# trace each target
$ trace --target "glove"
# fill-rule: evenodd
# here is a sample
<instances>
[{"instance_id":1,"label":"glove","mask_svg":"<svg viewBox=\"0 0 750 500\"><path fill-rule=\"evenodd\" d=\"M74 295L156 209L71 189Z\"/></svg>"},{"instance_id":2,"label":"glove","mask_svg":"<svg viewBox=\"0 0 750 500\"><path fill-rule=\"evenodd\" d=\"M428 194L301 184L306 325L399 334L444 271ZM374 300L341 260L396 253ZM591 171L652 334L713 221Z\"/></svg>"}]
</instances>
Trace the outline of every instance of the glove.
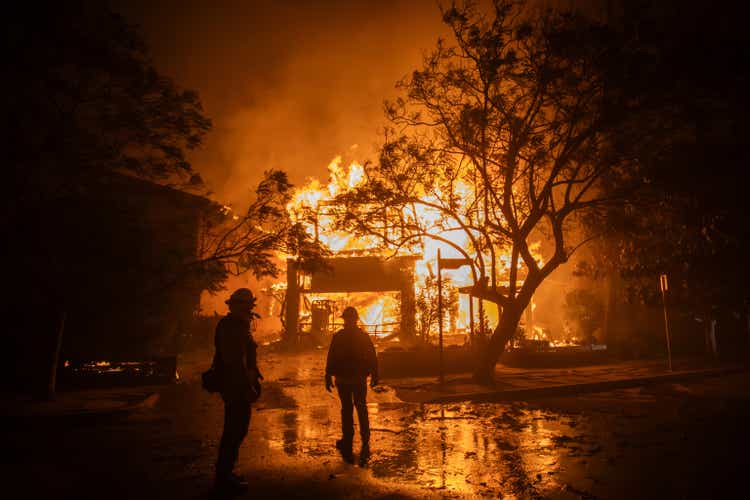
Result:
<instances>
[{"instance_id":1,"label":"glove","mask_svg":"<svg viewBox=\"0 0 750 500\"><path fill-rule=\"evenodd\" d=\"M325 387L328 392L331 392L331 389L333 385L332 377L330 375L326 375L325 380Z\"/></svg>"}]
</instances>

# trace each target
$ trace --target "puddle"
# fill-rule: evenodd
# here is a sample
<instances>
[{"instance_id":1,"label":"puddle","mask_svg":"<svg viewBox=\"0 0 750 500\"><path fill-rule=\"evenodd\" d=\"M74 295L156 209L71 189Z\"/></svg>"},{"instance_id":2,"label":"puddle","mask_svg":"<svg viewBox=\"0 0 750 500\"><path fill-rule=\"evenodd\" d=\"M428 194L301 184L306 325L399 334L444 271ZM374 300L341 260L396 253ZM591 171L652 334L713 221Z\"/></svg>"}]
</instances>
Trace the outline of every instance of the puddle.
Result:
<instances>
[{"instance_id":1,"label":"puddle","mask_svg":"<svg viewBox=\"0 0 750 500\"><path fill-rule=\"evenodd\" d=\"M457 405L415 404L388 401L369 403L372 454L367 467L372 479L437 490L449 495L474 496L502 492L523 497L542 495L560 490L565 486L558 479L564 463L597 452L581 435L582 421L547 411L523 408L510 404L465 404ZM283 387L284 397L295 401L294 407L270 409L254 414L251 429L262 429L262 432L251 430L250 446L285 455L287 459L308 462L313 467L325 460L333 464L340 462L333 443L340 435L340 409L338 399L324 391L322 386L312 387L304 385ZM355 453L359 447L357 435L355 439Z\"/></svg>"}]
</instances>

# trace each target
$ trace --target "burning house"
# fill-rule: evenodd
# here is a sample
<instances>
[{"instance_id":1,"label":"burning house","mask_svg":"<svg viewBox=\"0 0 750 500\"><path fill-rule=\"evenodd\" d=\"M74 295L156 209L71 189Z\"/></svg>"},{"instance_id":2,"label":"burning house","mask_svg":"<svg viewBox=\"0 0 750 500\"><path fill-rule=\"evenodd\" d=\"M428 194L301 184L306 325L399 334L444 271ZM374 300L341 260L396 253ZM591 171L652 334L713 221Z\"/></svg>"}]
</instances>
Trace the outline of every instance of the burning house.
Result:
<instances>
[{"instance_id":1,"label":"burning house","mask_svg":"<svg viewBox=\"0 0 750 500\"><path fill-rule=\"evenodd\" d=\"M464 343L475 334L489 334L488 325L495 323L500 313L494 303L479 299L475 289L478 285L468 260L456 248L466 249L470 254L472 243L462 231L440 229L439 214L418 208L410 215L435 230L436 238L418 238L409 245L397 247L386 244L376 235L359 236L339 229L336 219L340 206L336 206L335 197L365 183L365 168L356 162L345 168L338 156L329 166L329 182L325 185L314 179L298 190L293 200L287 208L294 221L302 222L311 237L325 244L333 254L327 261L327 269L308 275L299 272L294 259L287 259L286 289L285 308L285 335L288 340L296 341L300 334L310 334L314 337L332 333L339 313L348 305L357 306L364 327L375 337L410 342L417 339L427 341L437 333L437 294L438 254L443 254L444 316L445 330L453 335L455 342ZM506 274L511 263L509 255L499 255L495 260ZM532 312L531 307L525 316L525 321L531 326ZM388 216L383 214L383 229L388 232ZM469 199L470 186L461 186Z\"/></svg>"},{"instance_id":2,"label":"burning house","mask_svg":"<svg viewBox=\"0 0 750 500\"><path fill-rule=\"evenodd\" d=\"M307 275L300 274L293 259L287 260L286 327L285 333L287 340L294 341L301 331L307 330L313 336L332 334L335 322L344 302L357 304L351 294L361 295L359 303L365 307L362 317L363 326L372 334L380 336L398 335L401 340L413 339L415 335L415 324L416 318L414 281L415 263L420 256L398 256L388 260L377 256L344 256L327 259L325 270ZM309 321L305 329L300 322L301 305L307 309ZM390 304L388 292L398 294L398 304ZM345 302L341 294L350 295ZM394 317L398 311L398 318Z\"/></svg>"},{"instance_id":3,"label":"burning house","mask_svg":"<svg viewBox=\"0 0 750 500\"><path fill-rule=\"evenodd\" d=\"M421 345L484 346L505 313L504 308L514 282L517 294L528 277L527 261L513 257L510 244L481 244L481 228L487 221L478 185L472 184L470 176L457 177L451 181L451 194L442 193L439 181L423 192L424 199L392 209L358 196L358 189L367 185L369 173L364 166L355 162L346 167L338 156L328 166L329 176L327 184L313 178L297 190L286 207L291 219L301 224L310 237L331 250L322 267L314 272L303 272L294 257L286 256L286 280L273 285L274 296L281 305L282 335L287 343L323 346L342 323L339 316L345 307L354 306L359 312L361 325L380 345L380 349L392 352ZM516 331L509 340L506 362L535 353L545 356L545 362L587 361L595 343L592 337L584 338L577 327L565 321L564 302L567 294L577 286L586 286L567 268L533 292L519 317ZM527 259L534 259L538 268L544 267L545 256L555 252L541 231L530 235ZM364 225L357 219L354 232L341 222L353 217L368 217ZM457 215L446 214L446 198ZM414 360L403 358L398 364L412 364Z\"/></svg>"}]
</instances>

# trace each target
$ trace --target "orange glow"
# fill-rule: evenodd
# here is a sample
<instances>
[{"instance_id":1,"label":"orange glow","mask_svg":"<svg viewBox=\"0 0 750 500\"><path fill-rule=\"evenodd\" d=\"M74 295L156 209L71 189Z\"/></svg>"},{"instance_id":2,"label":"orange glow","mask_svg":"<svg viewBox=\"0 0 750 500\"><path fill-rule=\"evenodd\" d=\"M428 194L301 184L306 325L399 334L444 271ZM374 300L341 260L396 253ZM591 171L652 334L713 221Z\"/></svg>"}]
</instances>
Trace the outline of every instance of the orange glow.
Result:
<instances>
[{"instance_id":1,"label":"orange glow","mask_svg":"<svg viewBox=\"0 0 750 500\"><path fill-rule=\"evenodd\" d=\"M399 308L400 304L400 298L396 292L360 292L358 293L329 293L323 294L309 293L305 295L306 302L311 304L319 300L328 300L336 304L336 310L340 312L347 306L353 306L359 311L359 326L372 335L380 338L390 335L400 322ZM301 314L301 324L307 323L312 317L306 306ZM343 325L342 320L335 315L333 319L336 330Z\"/></svg>"},{"instance_id":2,"label":"orange glow","mask_svg":"<svg viewBox=\"0 0 750 500\"><path fill-rule=\"evenodd\" d=\"M305 185L297 189L287 209L293 222L302 222L309 236L321 242L337 257L360 255L380 255L387 257L399 254L419 255L423 258L415 262L415 291L418 295L426 286L427 277L436 276L438 250L444 258L464 258L462 251L471 256L476 256L476 250L472 247L470 235L456 224L452 226L438 209L420 204L415 204L404 210L404 219L417 221L427 232L447 241L441 241L428 237L423 237L410 248L390 248L374 236L360 237L336 228L335 223L337 206L332 203L335 197L348 192L364 184L367 180L365 168L360 163L354 162L344 168L341 156L336 156L328 166L329 175L327 185L316 179L309 179ZM364 323L369 325L394 323L399 321L397 304L389 303L390 298L382 294L373 294L374 302L368 303L360 313ZM469 265L457 269L443 270L443 276L453 288L474 285L474 273ZM459 179L452 182L453 196L462 209L477 201L474 186ZM470 308L468 295L460 295L458 303L458 310L453 319L456 330L468 332L470 324ZM510 248L496 256L496 266L499 286L507 285L507 276L511 265ZM446 197L436 182L430 193L425 193L422 199L429 204L440 205ZM492 324L499 320L496 304L484 301L484 317ZM539 251L542 244L535 242L529 246L538 264L544 263ZM485 275L490 275L491 255L487 252L481 255L486 266ZM475 328L479 329L478 305L475 301ZM520 270L524 264L519 260L517 266Z\"/></svg>"}]
</instances>

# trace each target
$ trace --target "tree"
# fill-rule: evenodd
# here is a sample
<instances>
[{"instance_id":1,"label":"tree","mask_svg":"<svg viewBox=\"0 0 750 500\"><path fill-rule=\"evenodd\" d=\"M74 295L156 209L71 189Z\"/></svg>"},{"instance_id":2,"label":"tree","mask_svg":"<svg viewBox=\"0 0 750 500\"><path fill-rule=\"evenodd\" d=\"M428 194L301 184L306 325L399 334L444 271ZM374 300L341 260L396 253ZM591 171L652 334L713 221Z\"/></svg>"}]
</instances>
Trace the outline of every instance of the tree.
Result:
<instances>
[{"instance_id":1,"label":"tree","mask_svg":"<svg viewBox=\"0 0 750 500\"><path fill-rule=\"evenodd\" d=\"M586 343L593 344L595 339L594 334L596 330L602 326L604 314L604 309L600 297L589 289L574 289L567 293L565 297L564 307L566 315L572 323L577 324L579 332Z\"/></svg>"},{"instance_id":2,"label":"tree","mask_svg":"<svg viewBox=\"0 0 750 500\"><path fill-rule=\"evenodd\" d=\"M5 60L3 108L10 126L6 132L9 146L6 150L6 187L12 196L4 198L3 217L13 217L30 204L68 194L84 179L112 171L124 172L159 181L168 181L185 185L201 185L201 180L186 158L186 152L199 146L211 125L195 92L181 88L154 68L146 46L137 30L100 2L78 1L46 4L42 6L18 5L10 8L3 20L4 38L9 47Z\"/></svg>"},{"instance_id":3,"label":"tree","mask_svg":"<svg viewBox=\"0 0 750 500\"><path fill-rule=\"evenodd\" d=\"M31 286L55 304L62 304L69 280L56 278L65 276L71 255L62 247L71 242L63 235L52 240L49 234L56 234L55 219L76 213L92 188L115 172L182 186L202 189L202 181L186 158L187 151L199 146L211 125L195 92L181 88L154 68L146 46L137 30L101 3L77 0L73 2L12 6L3 18L4 38L9 47L5 64L2 107L11 126L7 131L5 193L0 204L0 226L24 245L5 246L5 262L28 262L29 266L13 266L9 273L17 283L34 282ZM104 211L92 210L84 215L89 222L101 216L101 225L109 224ZM27 269L37 278L29 280Z\"/></svg>"},{"instance_id":4,"label":"tree","mask_svg":"<svg viewBox=\"0 0 750 500\"><path fill-rule=\"evenodd\" d=\"M367 167L368 182L362 187L339 198L349 207L341 216L343 226L361 233L378 235L393 248L400 248L420 238L431 238L449 246L472 263L475 296L495 303L502 313L474 376L483 383L492 380L495 363L515 331L523 312L539 285L583 243L572 230L580 216L606 203L616 203L638 182L633 173L633 161L612 137L624 118L620 109L605 98L606 75L601 69L612 55L608 30L572 13L529 10L522 1L494 0L487 16L472 1L443 10L443 19L453 32L453 46L440 39L435 50L426 56L422 67L397 84L403 95L385 106L390 123L377 165ZM534 255L533 239L547 239L546 255ZM617 188L602 194L601 183L617 177Z\"/></svg>"},{"instance_id":5,"label":"tree","mask_svg":"<svg viewBox=\"0 0 750 500\"><path fill-rule=\"evenodd\" d=\"M113 226L111 204L86 209L91 189L116 172L183 186L202 187L201 179L186 159L187 150L198 147L212 123L204 114L197 93L181 88L154 68L146 47L138 32L100 2L76 0L62 3L16 4L6 10L2 22L4 43L2 107L6 121L5 133L3 194L0 198L0 228L12 243L2 246L6 278L16 294L8 303L10 331L34 345L36 358L43 358L44 332L55 331L59 337L72 289L85 281L95 281L104 260L101 247L117 248L116 242L132 235L130 221L118 219L128 226ZM84 233L83 227L91 228L101 239ZM67 314L66 327L74 318ZM145 249L136 248L131 251L145 253Z\"/></svg>"},{"instance_id":6,"label":"tree","mask_svg":"<svg viewBox=\"0 0 750 500\"><path fill-rule=\"evenodd\" d=\"M186 269L201 276L217 275L203 287L213 291L224 282L228 274L239 275L250 271L258 278L266 276L278 277L278 253L295 256L297 264L305 272L312 272L324 265L322 260L329 252L307 234L302 223L291 221L286 206L292 199L293 187L284 171L272 170L266 172L246 210L240 214L235 214L228 206L207 215L203 227L196 259L186 265Z\"/></svg>"},{"instance_id":7,"label":"tree","mask_svg":"<svg viewBox=\"0 0 750 500\"><path fill-rule=\"evenodd\" d=\"M422 341L426 343L430 341L430 338L439 327L440 313L438 306L438 284L437 277L431 274L425 278L424 288L423 286L416 295L416 304L418 331ZM455 288L449 288L449 279L443 278L442 299L444 324L448 325L446 316L453 310L457 310L458 304L458 294Z\"/></svg>"},{"instance_id":8,"label":"tree","mask_svg":"<svg viewBox=\"0 0 750 500\"><path fill-rule=\"evenodd\" d=\"M707 320L719 309L748 313L747 273L743 269L750 241L750 226L744 208L746 195L743 182L749 158L746 143L748 124L744 111L748 106L748 67L738 63L748 37L740 10L728 6L719 10L700 2L654 1L640 3L637 8L625 2L619 25L622 39L628 42L617 68L610 66L620 99L638 103L629 121L649 138L639 155L640 173L649 181L624 209L599 211L585 220L588 230L606 235L597 243L599 262L591 270L616 273L624 278L630 298L655 303L659 301L658 276L665 272L670 278L670 299L673 306Z\"/></svg>"},{"instance_id":9,"label":"tree","mask_svg":"<svg viewBox=\"0 0 750 500\"><path fill-rule=\"evenodd\" d=\"M211 126L196 92L184 89L155 69L139 32L101 2L79 1L9 7L3 18L3 35L7 45L2 103L8 124L6 132L4 196L0 197L0 226L11 242L2 248L7 280L16 296L7 303L10 336L20 351L27 349L35 362L46 356L46 344L59 345L63 322L75 328L94 315L104 323L133 318L132 310L159 317L172 306L166 298L175 290L217 290L228 274L250 271L259 276L277 273L275 251L282 249L299 255L305 263L316 251L302 230L290 222L285 209L292 188L283 172L269 172L257 188L247 210L239 214L220 212L220 206L202 197L176 192L171 186L205 194L205 185L188 160L188 152L199 146ZM193 233L198 220L203 222L198 256ZM15 356L21 364L30 360Z\"/></svg>"}]
</instances>

